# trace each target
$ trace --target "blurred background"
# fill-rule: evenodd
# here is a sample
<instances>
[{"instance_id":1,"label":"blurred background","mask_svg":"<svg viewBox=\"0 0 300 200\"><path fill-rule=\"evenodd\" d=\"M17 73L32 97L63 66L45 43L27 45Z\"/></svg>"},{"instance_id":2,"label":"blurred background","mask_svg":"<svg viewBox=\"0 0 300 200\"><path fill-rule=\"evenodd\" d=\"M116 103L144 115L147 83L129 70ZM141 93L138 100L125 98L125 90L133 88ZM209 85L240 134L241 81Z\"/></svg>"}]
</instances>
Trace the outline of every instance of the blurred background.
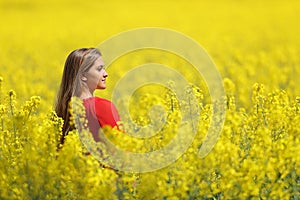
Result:
<instances>
[{"instance_id":1,"label":"blurred background","mask_svg":"<svg viewBox=\"0 0 300 200\"><path fill-rule=\"evenodd\" d=\"M238 1L232 0L226 1L218 0L210 2L192 0L188 1L176 0L151 1L91 0L86 1L78 0L52 0L48 1L28 0L0 0L0 43L1 47L0 60L0 74L4 79L6 89L14 88L20 98L26 99L32 95L40 95L43 101L48 102L44 106L50 108L54 100L60 81L64 62L68 54L76 48L96 46L107 38L126 30L145 27L158 27L172 29L196 40L208 53L216 64L223 78L230 78L235 85L237 104L246 107L250 100L252 85L256 82L265 84L267 91L275 89L286 89L291 97L299 95L299 55L300 49L299 40L300 30L297 20L300 16L300 2L295 0L285 1L278 0L252 1L248 0ZM133 56L119 63L118 69L125 72L128 65L128 60L134 60ZM115 84L113 71L107 70L111 75L109 79L109 84ZM108 97L107 93L102 95Z\"/></svg>"}]
</instances>

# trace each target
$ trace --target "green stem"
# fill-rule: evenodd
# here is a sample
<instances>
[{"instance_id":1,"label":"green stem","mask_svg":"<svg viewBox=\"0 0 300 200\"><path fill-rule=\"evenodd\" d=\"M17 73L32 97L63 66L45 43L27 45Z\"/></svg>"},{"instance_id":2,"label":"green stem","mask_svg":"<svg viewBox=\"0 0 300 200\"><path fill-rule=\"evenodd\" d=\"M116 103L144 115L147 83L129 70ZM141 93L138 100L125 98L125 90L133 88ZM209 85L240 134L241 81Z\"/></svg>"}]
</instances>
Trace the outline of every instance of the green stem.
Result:
<instances>
[{"instance_id":1,"label":"green stem","mask_svg":"<svg viewBox=\"0 0 300 200\"><path fill-rule=\"evenodd\" d=\"M189 106L189 112L190 118L192 122L192 127L194 133L195 130L194 121L192 116L191 105L192 107L191 103L191 99L190 94L188 98Z\"/></svg>"},{"instance_id":2,"label":"green stem","mask_svg":"<svg viewBox=\"0 0 300 200\"><path fill-rule=\"evenodd\" d=\"M16 139L16 127L14 121L14 114L12 102L12 98L10 96L10 106L12 118L12 124L14 132L14 136Z\"/></svg>"},{"instance_id":3,"label":"green stem","mask_svg":"<svg viewBox=\"0 0 300 200\"><path fill-rule=\"evenodd\" d=\"M2 116L1 118L1 123L2 131L4 131L4 121ZM0 106L2 103L2 96L1 87L0 90Z\"/></svg>"},{"instance_id":4,"label":"green stem","mask_svg":"<svg viewBox=\"0 0 300 200\"><path fill-rule=\"evenodd\" d=\"M4 121L2 117L1 118L1 123L2 131L4 131Z\"/></svg>"}]
</instances>

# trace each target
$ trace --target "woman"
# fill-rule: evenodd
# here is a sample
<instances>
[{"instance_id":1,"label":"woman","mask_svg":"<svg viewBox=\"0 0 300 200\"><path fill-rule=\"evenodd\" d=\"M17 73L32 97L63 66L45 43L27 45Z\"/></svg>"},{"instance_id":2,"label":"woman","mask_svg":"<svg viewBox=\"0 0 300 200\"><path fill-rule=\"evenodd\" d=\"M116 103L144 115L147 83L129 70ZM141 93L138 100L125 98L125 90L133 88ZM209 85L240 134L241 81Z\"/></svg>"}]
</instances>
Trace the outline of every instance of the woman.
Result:
<instances>
[{"instance_id":1,"label":"woman","mask_svg":"<svg viewBox=\"0 0 300 200\"><path fill-rule=\"evenodd\" d=\"M68 106L72 96L79 97L83 102L86 112L86 116L88 120L88 126L95 140L99 142L98 132L99 128L107 125L113 127L117 126L117 122L121 120L117 110L111 101L102 98L96 97L93 94L96 89L106 89L106 79L108 75L104 67L104 63L102 59L102 56L99 50L95 48L81 48L70 53L66 60L60 87L56 103L55 110L58 116L64 120L64 124L62 129L63 133L61 140L62 145L64 142L64 136L76 127L70 125L70 115Z\"/></svg>"}]
</instances>

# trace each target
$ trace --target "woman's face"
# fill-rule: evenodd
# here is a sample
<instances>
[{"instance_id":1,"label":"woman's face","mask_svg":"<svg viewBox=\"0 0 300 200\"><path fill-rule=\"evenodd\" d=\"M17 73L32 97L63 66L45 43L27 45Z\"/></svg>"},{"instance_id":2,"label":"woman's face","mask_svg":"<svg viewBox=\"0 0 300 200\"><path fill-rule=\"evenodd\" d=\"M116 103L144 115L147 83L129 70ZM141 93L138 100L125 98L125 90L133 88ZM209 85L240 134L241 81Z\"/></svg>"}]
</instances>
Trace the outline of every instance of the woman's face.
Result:
<instances>
[{"instance_id":1,"label":"woman's face","mask_svg":"<svg viewBox=\"0 0 300 200\"><path fill-rule=\"evenodd\" d=\"M105 89L106 87L106 78L108 75L104 67L104 63L101 56L94 62L94 64L93 65L85 75L86 79L86 82L88 86L90 91L94 91L96 89Z\"/></svg>"}]
</instances>

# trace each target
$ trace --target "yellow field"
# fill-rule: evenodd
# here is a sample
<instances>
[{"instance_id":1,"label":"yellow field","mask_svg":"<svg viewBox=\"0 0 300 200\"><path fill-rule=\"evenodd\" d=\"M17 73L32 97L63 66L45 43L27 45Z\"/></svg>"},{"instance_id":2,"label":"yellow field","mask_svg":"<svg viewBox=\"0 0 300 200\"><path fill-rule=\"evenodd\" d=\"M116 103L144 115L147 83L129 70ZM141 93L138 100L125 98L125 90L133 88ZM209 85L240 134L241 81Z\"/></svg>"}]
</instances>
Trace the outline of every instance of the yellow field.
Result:
<instances>
[{"instance_id":1,"label":"yellow field","mask_svg":"<svg viewBox=\"0 0 300 200\"><path fill-rule=\"evenodd\" d=\"M28 0L0 0L0 43L1 47L0 62L0 199L300 199L300 140L299 136L300 110L300 30L298 21L300 17L300 2L295 0L287 1L250 1L218 0L213 2L192 0L188 1L137 1L105 0L101 1L57 0L48 1ZM212 106L209 93L201 77L191 75L192 67L177 56L160 51L146 50L130 53L120 58L108 68L108 90L95 93L99 96L111 99L113 89L118 80L134 67L146 63L155 61L178 69L192 83L192 87L186 89L186 98L193 93L197 98L182 104L173 99L173 93L159 86L141 88L131 100L130 115L138 125L163 126L156 135L147 139L136 139L115 130L107 130L108 137L118 145L128 151L147 152L158 150L169 143L180 129L181 117L186 114L192 118L190 111L196 107L201 110L196 135L189 147L181 157L167 166L147 173L125 172L101 167L95 158L84 154L87 150L83 147L76 132L71 132L60 152L56 151L62 121L52 111L56 93L59 86L64 63L67 55L76 48L96 46L108 38L123 31L145 27L155 27L175 30L193 39L205 49L215 63L222 77L226 94L220 101L226 104L226 120L219 138L212 151L202 159L198 154L207 132L211 118ZM159 116L150 112L150 107L156 104L160 105L157 109L165 109L165 116ZM122 116L128 132L135 132L133 127L127 124L130 116ZM121 98L116 104L121 114L125 113ZM184 131L188 135L193 129L189 123ZM174 87L181 87L176 80L170 80ZM157 162L163 163L167 161L157 158ZM131 41L118 45L129 45ZM133 84L138 80L133 80L127 84ZM190 108L183 111L179 108Z\"/></svg>"}]
</instances>

